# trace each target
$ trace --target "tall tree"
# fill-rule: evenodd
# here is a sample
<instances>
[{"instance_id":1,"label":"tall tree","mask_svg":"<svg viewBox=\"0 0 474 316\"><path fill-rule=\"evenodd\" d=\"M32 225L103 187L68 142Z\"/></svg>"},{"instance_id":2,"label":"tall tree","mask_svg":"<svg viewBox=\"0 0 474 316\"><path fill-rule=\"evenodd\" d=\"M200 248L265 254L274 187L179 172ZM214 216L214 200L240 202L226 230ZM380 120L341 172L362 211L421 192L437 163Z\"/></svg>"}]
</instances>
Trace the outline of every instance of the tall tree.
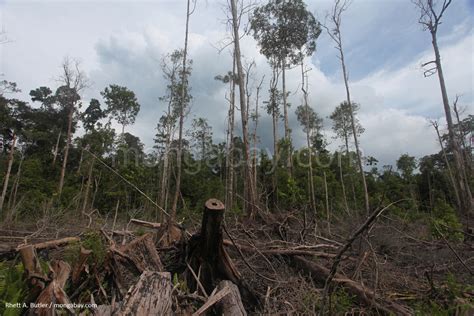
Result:
<instances>
[{"instance_id":1,"label":"tall tree","mask_svg":"<svg viewBox=\"0 0 474 316\"><path fill-rule=\"evenodd\" d=\"M139 104L134 92L125 87L113 84L106 88L100 93L104 99L107 106L106 113L116 119L119 124L122 125L122 130L121 135L123 136L125 132L125 126L133 124L140 109L140 104Z\"/></svg>"},{"instance_id":2,"label":"tall tree","mask_svg":"<svg viewBox=\"0 0 474 316\"><path fill-rule=\"evenodd\" d=\"M252 170L250 158L250 148L248 128L248 119L246 97L244 82L245 82L245 76L242 64L242 56L240 46L240 36L239 32L240 20L240 16L237 9L237 0L230 0L232 19L232 24L234 48L237 73L239 80L239 96L241 115L242 131L244 150L245 188L246 193L245 196L245 209L249 218L254 218L258 208L257 204L256 187L252 173Z\"/></svg>"},{"instance_id":3,"label":"tall tree","mask_svg":"<svg viewBox=\"0 0 474 316\"><path fill-rule=\"evenodd\" d=\"M307 71L305 71L303 63L301 63L302 86L303 96L303 105L298 106L296 110L297 118L303 129L306 135L307 146L308 150L308 161L309 171L308 178L309 188L310 204L314 213L316 214L316 202L314 184L313 170L312 161L312 147L311 141L316 133L321 129L322 125L322 120L316 113L309 105L308 100L308 88Z\"/></svg>"},{"instance_id":4,"label":"tall tree","mask_svg":"<svg viewBox=\"0 0 474 316\"><path fill-rule=\"evenodd\" d=\"M229 84L229 89L230 97L228 98L226 97L229 103L227 135L226 158L226 193L225 204L227 208L231 210L233 209L234 187L234 153L233 155L234 147L234 139L235 117L235 94L236 86L238 83L238 79L236 75L236 71L235 52L232 53L233 59L233 66L232 71L228 71L227 75L219 75L215 76L215 80L221 81L225 84Z\"/></svg>"},{"instance_id":5,"label":"tall tree","mask_svg":"<svg viewBox=\"0 0 474 316\"><path fill-rule=\"evenodd\" d=\"M74 114L80 101L80 92L87 87L89 83L85 74L80 68L80 63L76 60L72 60L67 57L63 60L62 68L63 72L60 76L59 81L63 84L56 90L56 99L68 112L67 134L66 145L64 151L63 161L58 188L58 196L61 196L64 184L64 181L68 159L69 151L72 139L72 135Z\"/></svg>"},{"instance_id":6,"label":"tall tree","mask_svg":"<svg viewBox=\"0 0 474 316\"><path fill-rule=\"evenodd\" d=\"M320 26L311 12L306 7L305 3L301 0L271 0L266 4L256 8L251 18L250 25L254 37L260 45L261 53L266 56L269 60L274 59L278 61L273 65L281 68L282 74L283 112L284 119L285 139L288 144L287 166L291 175L292 162L291 161L291 131L289 125L286 80L286 69L294 65L298 65L301 61L304 55L310 56L316 50L316 40L319 36L321 32Z\"/></svg>"},{"instance_id":7,"label":"tall tree","mask_svg":"<svg viewBox=\"0 0 474 316\"><path fill-rule=\"evenodd\" d=\"M183 50L176 50L162 58L161 67L164 78L167 83L165 96L164 94L159 100L166 103L166 109L160 119L157 126L158 133L155 140L162 150L162 158L163 164L160 183L159 204L162 208L167 209L168 203L169 187L170 183L169 179L170 163L170 151L176 127L177 120L180 115L181 107L189 102L190 96L187 91L186 100L181 100L182 86L181 75L182 77L182 68ZM191 69L191 61L189 60L186 68L187 76L189 76Z\"/></svg>"},{"instance_id":8,"label":"tall tree","mask_svg":"<svg viewBox=\"0 0 474 316\"><path fill-rule=\"evenodd\" d=\"M184 46L182 57L181 82L180 93L180 99L179 116L178 138L177 161L176 188L173 200L170 222L171 223L175 221L178 202L181 191L182 158L183 150L183 134L185 111L189 94L188 91L188 79L189 75L187 69L188 40L190 17L194 11L197 0L194 0L194 8L191 9L191 1L187 0L186 19L185 25ZM169 229L171 229L173 225L169 225Z\"/></svg>"},{"instance_id":9,"label":"tall tree","mask_svg":"<svg viewBox=\"0 0 474 316\"><path fill-rule=\"evenodd\" d=\"M346 93L346 100L347 104L352 104L349 83L349 78L345 60L341 31L342 17L342 13L347 10L350 3L350 0L335 0L334 6L330 15L330 19L332 24L331 28L325 27L329 35L336 44L335 48L336 48L339 54ZM364 191L365 209L368 216L370 213L369 197L365 175L363 168L361 153L359 148L358 131L357 133L356 117L351 106L349 111L351 122L352 133L354 140L359 170L363 186Z\"/></svg>"},{"instance_id":10,"label":"tall tree","mask_svg":"<svg viewBox=\"0 0 474 316\"><path fill-rule=\"evenodd\" d=\"M194 142L194 146L199 149L199 155L201 160L205 160L210 149L212 145L212 128L208 123L207 119L203 118L195 118L192 122L192 129L190 134Z\"/></svg>"},{"instance_id":11,"label":"tall tree","mask_svg":"<svg viewBox=\"0 0 474 316\"><path fill-rule=\"evenodd\" d=\"M431 35L433 49L435 56L434 60L424 63L422 67L431 67L425 73L425 77L430 76L437 73L440 87L443 105L448 129L449 141L453 153L455 170L454 175L456 180L456 184L460 197L460 204L458 208L461 213L468 215L473 212L474 208L472 195L464 164L459 142L456 136L447 90L442 67L440 51L439 49L437 35L439 25L442 23L442 17L452 2L452 0L443 0L440 8L438 8L437 1L431 0L413 0L414 4L419 8L420 14L419 23L423 25L424 29L429 31Z\"/></svg>"},{"instance_id":12,"label":"tall tree","mask_svg":"<svg viewBox=\"0 0 474 316\"><path fill-rule=\"evenodd\" d=\"M347 101L344 101L331 113L330 118L333 122L332 128L338 138L342 139L344 141L345 149L347 156L349 153L349 141L352 136L353 138L353 133L351 117L351 111L352 111L356 128L357 136L360 136L365 130L360 123L356 115L360 107L357 103L352 103L352 110L348 105Z\"/></svg>"},{"instance_id":13,"label":"tall tree","mask_svg":"<svg viewBox=\"0 0 474 316\"><path fill-rule=\"evenodd\" d=\"M278 193L277 171L279 159L278 138L278 122L280 115L280 108L282 101L282 95L278 88L278 84L280 73L279 69L276 67L272 67L272 76L270 80L269 95L269 100L264 102L266 105L266 110L268 114L272 116L272 124L273 146L273 155L272 159L273 163L272 182L272 192L271 196L274 207L277 203Z\"/></svg>"}]
</instances>

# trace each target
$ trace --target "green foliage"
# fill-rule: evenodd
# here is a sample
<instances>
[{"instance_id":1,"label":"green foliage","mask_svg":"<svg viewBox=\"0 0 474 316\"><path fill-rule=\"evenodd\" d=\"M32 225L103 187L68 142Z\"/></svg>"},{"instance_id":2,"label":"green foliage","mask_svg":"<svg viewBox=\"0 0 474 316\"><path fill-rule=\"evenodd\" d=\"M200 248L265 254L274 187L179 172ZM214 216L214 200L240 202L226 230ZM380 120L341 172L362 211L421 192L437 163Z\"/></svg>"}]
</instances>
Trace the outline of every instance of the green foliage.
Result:
<instances>
[{"instance_id":1,"label":"green foliage","mask_svg":"<svg viewBox=\"0 0 474 316\"><path fill-rule=\"evenodd\" d=\"M355 300L353 296L348 293L343 288L339 288L333 292L331 298L331 311L336 315L343 315L348 311L349 311L354 304L355 304Z\"/></svg>"},{"instance_id":2,"label":"green foliage","mask_svg":"<svg viewBox=\"0 0 474 316\"><path fill-rule=\"evenodd\" d=\"M173 276L173 287L177 287L179 289L183 292L188 292L188 288L187 285L186 280L180 278L180 276L176 273L174 273Z\"/></svg>"},{"instance_id":3,"label":"green foliage","mask_svg":"<svg viewBox=\"0 0 474 316\"><path fill-rule=\"evenodd\" d=\"M465 315L474 308L474 298L464 298L466 293L471 293L474 289L474 285L467 285L457 280L453 274L449 273L446 277L445 281L445 285L437 287L437 291L435 297L427 297L422 300L415 303L414 306L414 315L420 316L425 315L443 316L454 315Z\"/></svg>"},{"instance_id":4,"label":"green foliage","mask_svg":"<svg viewBox=\"0 0 474 316\"><path fill-rule=\"evenodd\" d=\"M254 37L261 47L261 53L269 59L276 59L280 61L283 58L289 58L292 64L298 63L304 55L310 56L316 50L316 40L319 36L321 32L321 27L311 12L307 10L305 3L301 0L282 1L280 0L271 0L266 4L255 9L251 18L250 25Z\"/></svg>"},{"instance_id":5,"label":"green foliage","mask_svg":"<svg viewBox=\"0 0 474 316\"><path fill-rule=\"evenodd\" d=\"M78 261L80 253L81 246L84 248L92 251L91 255L88 258L88 262L95 265L100 267L104 263L107 252L107 248L101 235L97 232L93 231L88 231L90 232L85 233L80 242L71 243L65 248L64 255L65 260L72 265Z\"/></svg>"},{"instance_id":6,"label":"green foliage","mask_svg":"<svg viewBox=\"0 0 474 316\"><path fill-rule=\"evenodd\" d=\"M23 276L24 272L22 264L12 265L6 262L0 262L0 315L9 316L14 316L21 315L22 309L20 308L7 308L4 303L24 303L28 292L28 288L24 280Z\"/></svg>"},{"instance_id":7,"label":"green foliage","mask_svg":"<svg viewBox=\"0 0 474 316\"><path fill-rule=\"evenodd\" d=\"M304 198L305 195L303 191L297 184L295 178L288 177L284 186L278 191L278 197L280 202L289 209L294 208L300 206L306 202Z\"/></svg>"},{"instance_id":8,"label":"green foliage","mask_svg":"<svg viewBox=\"0 0 474 316\"><path fill-rule=\"evenodd\" d=\"M140 105L138 102L134 92L125 87L116 85L111 85L105 88L101 93L101 94L105 100L107 107L106 113L112 116L117 122L123 126L129 125L134 123L137 115L140 109Z\"/></svg>"},{"instance_id":9,"label":"green foliage","mask_svg":"<svg viewBox=\"0 0 474 316\"><path fill-rule=\"evenodd\" d=\"M463 241L462 225L457 217L454 209L448 204L442 200L437 200L434 210L433 215L430 222L430 227L433 237L438 238L442 238L443 236L447 239L454 241Z\"/></svg>"}]
</instances>

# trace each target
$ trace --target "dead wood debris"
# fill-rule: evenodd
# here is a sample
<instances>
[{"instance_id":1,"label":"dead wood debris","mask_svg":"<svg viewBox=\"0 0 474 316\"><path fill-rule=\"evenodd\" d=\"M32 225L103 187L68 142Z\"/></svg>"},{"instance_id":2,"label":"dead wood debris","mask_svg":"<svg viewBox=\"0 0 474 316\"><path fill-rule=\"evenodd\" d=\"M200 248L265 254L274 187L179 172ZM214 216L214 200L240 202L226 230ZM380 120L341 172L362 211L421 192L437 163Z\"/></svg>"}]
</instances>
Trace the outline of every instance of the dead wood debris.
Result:
<instances>
[{"instance_id":1,"label":"dead wood debris","mask_svg":"<svg viewBox=\"0 0 474 316\"><path fill-rule=\"evenodd\" d=\"M415 267L412 272L391 262L395 256L407 256L408 249L401 249L395 253L394 246L369 242L370 232L359 244L359 248L346 244L341 236L349 236L349 233L332 228L332 236L320 231L307 231L303 241L300 234L302 223L292 214L280 218L273 216L274 223L262 224L249 223L224 226L224 204L212 198L205 205L200 229L193 234L187 232L178 224L169 229L166 224L133 219L129 222L146 228L147 233L137 237L129 228L106 230L103 226L99 232L107 246L105 260L98 265L91 249L84 248L79 237L69 237L17 245L22 239L15 235L10 245L0 248L2 258L12 258L10 254L19 254L25 269L25 280L29 287L28 301L45 307L50 303L96 303L97 307L87 312L97 315L207 315L211 313L240 316L255 313L273 314L282 313L316 314L320 309L326 280L330 277L335 287L342 288L354 298L354 304L347 312L352 313L409 315L413 311L406 305L409 301L439 289L432 275L426 278L428 269ZM61 259L61 253L69 244L78 242L82 246L78 248L77 260L70 265ZM430 271L448 271L461 262L469 263L474 255L471 251L458 260L432 266ZM29 310L40 315L51 315L57 311L52 308ZM423 240L418 247L443 247L442 243L433 244ZM44 271L40 263L45 257L50 260L48 271ZM49 258L49 249L59 251L55 261ZM69 309L69 313L86 314L86 310ZM338 271L331 274L331 268L337 260ZM364 240L370 245L370 249L360 247ZM452 249L445 248L447 253L452 253ZM223 230L228 234L224 240Z\"/></svg>"}]
</instances>

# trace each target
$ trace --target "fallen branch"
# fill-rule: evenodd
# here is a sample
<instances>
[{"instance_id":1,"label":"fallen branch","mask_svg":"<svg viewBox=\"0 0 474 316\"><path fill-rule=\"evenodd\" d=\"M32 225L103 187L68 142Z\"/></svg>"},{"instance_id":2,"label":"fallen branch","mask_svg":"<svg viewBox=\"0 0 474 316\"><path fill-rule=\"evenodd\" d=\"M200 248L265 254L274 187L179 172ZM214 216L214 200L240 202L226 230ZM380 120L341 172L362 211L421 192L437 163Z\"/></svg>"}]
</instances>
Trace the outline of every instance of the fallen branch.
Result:
<instances>
[{"instance_id":1,"label":"fallen branch","mask_svg":"<svg viewBox=\"0 0 474 316\"><path fill-rule=\"evenodd\" d=\"M345 288L348 292L357 297L360 302L367 306L372 306L380 313L391 315L401 315L405 316L412 315L412 311L407 307L399 304L387 299L384 299L376 295L373 290L366 287L338 273L335 273L332 278L332 282ZM331 274L331 271L325 267L299 256L296 256L292 258L298 268L303 269L319 282L325 282Z\"/></svg>"},{"instance_id":2,"label":"fallen branch","mask_svg":"<svg viewBox=\"0 0 474 316\"><path fill-rule=\"evenodd\" d=\"M404 200L400 200L395 202L394 202L385 207L380 209L376 209L356 231L351 236L340 250L334 259L329 273L325 281L323 295L320 312L320 316L324 314L325 305L327 297L329 293L332 280L336 274L339 263L340 264L343 255L349 248L358 236L362 234L364 231L369 229L371 225L383 212L391 206Z\"/></svg>"},{"instance_id":3,"label":"fallen branch","mask_svg":"<svg viewBox=\"0 0 474 316\"><path fill-rule=\"evenodd\" d=\"M156 229L162 227L162 224L160 223L149 222L147 221L136 219L132 219L129 221L133 224L150 228Z\"/></svg>"}]
</instances>

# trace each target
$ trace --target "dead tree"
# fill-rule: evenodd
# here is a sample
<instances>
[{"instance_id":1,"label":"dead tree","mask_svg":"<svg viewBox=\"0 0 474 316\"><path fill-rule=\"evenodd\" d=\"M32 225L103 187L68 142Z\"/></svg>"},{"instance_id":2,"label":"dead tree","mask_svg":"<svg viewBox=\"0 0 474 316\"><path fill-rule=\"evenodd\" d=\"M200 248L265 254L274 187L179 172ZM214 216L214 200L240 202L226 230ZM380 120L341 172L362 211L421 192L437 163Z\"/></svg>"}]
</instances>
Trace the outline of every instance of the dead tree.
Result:
<instances>
[{"instance_id":1,"label":"dead tree","mask_svg":"<svg viewBox=\"0 0 474 316\"><path fill-rule=\"evenodd\" d=\"M458 207L460 212L468 216L473 212L473 203L472 195L463 160L460 145L455 133L455 128L452 117L441 61L441 57L438 45L437 34L438 28L442 21L442 17L453 0L443 0L440 10L437 9L436 1L430 0L413 0L413 2L420 10L419 24L423 25L424 30L428 30L431 34L432 44L435 56L435 59L422 64L422 67L429 67L424 71L424 76L428 77L437 73L438 77L447 124L448 130L449 143L453 153L454 161L454 173L456 181L456 185L460 196L460 204Z\"/></svg>"},{"instance_id":2,"label":"dead tree","mask_svg":"<svg viewBox=\"0 0 474 316\"><path fill-rule=\"evenodd\" d=\"M63 189L68 157L72 139L72 131L73 117L76 110L76 105L79 100L79 92L88 86L88 81L84 73L80 69L80 63L77 61L72 61L66 57L62 65L63 72L59 80L64 86L67 96L65 101L65 105L68 109L68 116L67 135L62 167L61 170L58 188L58 196L60 197Z\"/></svg>"},{"instance_id":3,"label":"dead tree","mask_svg":"<svg viewBox=\"0 0 474 316\"><path fill-rule=\"evenodd\" d=\"M245 187L245 209L249 218L254 218L257 211L257 204L256 189L253 176L250 155L250 145L248 129L248 119L246 97L244 82L245 82L245 76L242 64L242 58L240 46L240 36L239 32L240 18L237 11L237 0L230 0L232 17L232 24L234 47L235 57L237 70L237 74L239 79L239 90L243 140L244 150Z\"/></svg>"},{"instance_id":4,"label":"dead tree","mask_svg":"<svg viewBox=\"0 0 474 316\"><path fill-rule=\"evenodd\" d=\"M365 209L368 216L370 213L369 197L365 175L363 168L361 153L360 151L354 112L352 105L349 83L349 78L345 60L341 33L342 13L347 10L350 3L350 0L335 0L334 6L330 15L330 19L332 24L332 28L325 27L328 33L336 45L335 47L339 54L342 70L346 93L346 100L349 105L350 110L351 124L356 150L357 160L364 191Z\"/></svg>"},{"instance_id":5,"label":"dead tree","mask_svg":"<svg viewBox=\"0 0 474 316\"><path fill-rule=\"evenodd\" d=\"M186 22L185 27L185 36L183 54L183 61L181 78L181 82L180 101L181 101L179 115L178 139L177 160L176 165L177 163L176 188L175 193L173 201L171 215L169 221L169 226L171 230L175 221L177 209L178 202L180 194L181 186L182 162L183 134L184 122L186 97L187 93L188 80L187 75L187 61L188 45L189 23L190 17L195 10L190 8L191 0L187 0Z\"/></svg>"}]
</instances>

